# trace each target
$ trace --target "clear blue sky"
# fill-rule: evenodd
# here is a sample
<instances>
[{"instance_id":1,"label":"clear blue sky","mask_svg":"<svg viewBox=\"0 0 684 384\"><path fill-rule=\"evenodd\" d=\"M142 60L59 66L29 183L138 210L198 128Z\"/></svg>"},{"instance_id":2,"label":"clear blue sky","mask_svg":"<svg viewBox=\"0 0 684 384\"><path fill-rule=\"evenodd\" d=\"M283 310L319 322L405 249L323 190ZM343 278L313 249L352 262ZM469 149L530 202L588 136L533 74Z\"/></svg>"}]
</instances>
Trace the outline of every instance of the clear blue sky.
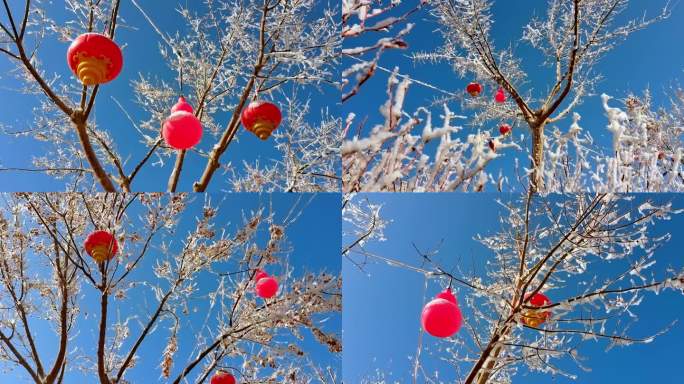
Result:
<instances>
[{"instance_id":1,"label":"clear blue sky","mask_svg":"<svg viewBox=\"0 0 684 384\"><path fill-rule=\"evenodd\" d=\"M98 95L94 116L100 127L110 133L115 140L123 159L130 159L126 169L129 174L148 149L140 143L139 134L111 98L116 98L127 110L136 122L149 117L134 101L131 81L139 79L141 74L150 75L158 81L162 80L169 84L176 84L175 75L163 61L159 53L159 38L132 3L123 0L120 10L121 23L135 28L118 28L116 41L123 46L124 66L121 75L113 82L101 87ZM13 75L5 73L15 66L5 54L0 59L0 122L13 131L21 131L33 127L32 111L45 97L41 95L20 95L12 90L19 86ZM222 165L231 162L239 171L244 160L253 163L258 158L262 167L281 157L273 147L273 139L264 142L240 127L236 140L221 159ZM194 1L163 1L142 0L138 2L161 30L169 34L182 33L187 27L176 10L179 5L190 6L191 11L202 12L204 2ZM44 155L48 143L35 141L26 137L17 138L0 135L0 167L31 167L30 160L35 157ZM63 182L39 173L0 172L0 185L3 191L60 191L65 189ZM44 70L51 75L55 73L70 81L75 81L65 60L66 51L69 44L51 38L43 42L38 57ZM325 85L318 90L312 87L297 92L302 99L312 96L310 116L313 122L320 121L321 111L327 107L334 116L335 106L339 99L337 90ZM166 161L165 168L146 166L133 183L133 189L137 191L155 191L164 190L175 158ZM189 191L204 169L207 160L196 154L188 153L177 191ZM49 2L46 7L50 15L59 21L63 21L67 15L64 8L64 1ZM222 172L218 172L208 191L226 190L228 186ZM206 132L198 148L208 152L215 143ZM217 122L226 125L232 116L229 112L220 112L214 116ZM0 20L6 23L5 9L0 14ZM276 92L271 96L282 102L282 96ZM327 6L327 2L319 2L321 12ZM169 105L175 104L175 100L169 100Z\"/></svg>"},{"instance_id":2,"label":"clear blue sky","mask_svg":"<svg viewBox=\"0 0 684 384\"><path fill-rule=\"evenodd\" d=\"M409 357L415 356L420 328L420 314L423 304L424 277L418 273L377 263L367 265L365 274L343 258L344 298L343 339L345 347L343 366L345 382L354 383L378 369L400 383L411 383L412 362ZM413 241L422 250L433 249L444 239L438 259L446 269L459 265L468 270L482 271L483 263L493 255L472 238L477 234L494 234L500 227L498 219L503 210L493 201L499 195L487 194L367 194L356 198L368 198L371 203L383 204L382 217L392 221L385 231L387 242L367 244L366 248L373 253L419 266L421 261L412 246ZM681 360L681 342L684 338L684 325L680 322L671 331L650 344L617 348L605 353L605 343L586 342L579 351L593 372L584 373L567 362L560 365L580 375L577 383L618 383L628 384L657 383L670 384L681 383L681 379L672 376ZM636 311L641 321L631 328L631 335L647 336L684 316L684 298L681 293L668 290L657 296L650 293ZM662 273L667 266L681 267L684 263L681 253L684 241L678 234L684 223L684 217L676 216L672 221L661 222L653 233L674 232L673 239L658 251L656 270ZM455 370L441 360L445 355L437 351L438 339L426 335L423 339L423 363L427 372L439 371L439 377L447 381L455 379ZM513 382L531 384L574 383L566 379L530 374L523 368ZM684 207L684 197L673 195L660 195L655 201L670 200L677 207ZM432 280L428 287L426 302L441 290L437 280ZM617 266L605 267L595 273L612 273ZM456 295L466 295L466 291L459 289ZM343 244L348 244L353 239L343 238ZM465 317L469 311L462 307ZM465 364L461 368L467 370L469 366Z\"/></svg>"},{"instance_id":3,"label":"clear blue sky","mask_svg":"<svg viewBox=\"0 0 684 384\"><path fill-rule=\"evenodd\" d=\"M580 125L593 136L602 153L610 148L611 138L606 128L606 119L601 105L600 94L604 93L621 98L633 92L639 95L645 88L651 88L656 104L667 103L664 92L681 81L684 67L684 51L677 49L677 41L684 33L684 5L677 4L671 18L634 34L627 40L608 53L595 69L605 77L596 90L596 95L585 98L583 104L575 110L583 116ZM447 63L428 64L424 63L416 64L407 56L412 53L434 51L441 42L440 25L427 13L427 7L410 19L416 26L405 38L409 46L408 50L389 50L384 53L379 65L391 69L398 66L399 72L453 93L463 93L471 78L460 79ZM523 68L528 74L529 86L537 90L534 94L538 96L549 88L552 71L542 66L540 53L527 45L519 42L524 25L535 15L544 18L547 0L528 0L526 1L495 1L492 10L494 17L492 36L495 47L504 48L513 45ZM378 110L386 99L386 86L388 75L384 72L378 71L361 89L360 93L342 105L343 116L354 111L358 123L368 116L365 128L369 129L375 124L383 122ZM428 105L435 99L445 95L415 83L410 86L405 105L405 112L413 113L417 107ZM624 20L641 16L645 10L647 15L655 16L664 4L664 0L630 1L630 7L618 20ZM489 167L490 172L498 175L501 168L508 177L513 174L514 158L520 158L521 165L528 166L529 160L524 153L507 151L503 156L495 160ZM380 32L375 34L370 33L362 39L350 39L344 43L346 48L375 42L379 37L390 36ZM461 110L459 103L453 102L448 105L452 112L462 115L471 116L474 110ZM572 121L568 118L556 124L566 132ZM401 10L412 8L417 1L403 1ZM433 108L434 118L444 112L440 105ZM434 142L427 147L435 150L438 144ZM462 134L472 133L472 128L466 128ZM526 127L513 132L517 137ZM492 98L493 89L484 90ZM433 119L433 124L441 124L441 119ZM512 182L510 188L518 188L518 183ZM345 58L347 65L356 61ZM497 127L491 126L492 131L498 134ZM466 127L467 121L460 120Z\"/></svg>"},{"instance_id":4,"label":"clear blue sky","mask_svg":"<svg viewBox=\"0 0 684 384\"><path fill-rule=\"evenodd\" d=\"M325 272L340 275L340 196L333 194L316 194L307 207L306 203L314 195L304 194L281 194L265 195L244 193L240 194L212 195L211 200L220 207L217 222L217 229L225 228L231 234L242 224L242 213L248 215L260 207L273 208L277 222L284 220L291 208L297 204L304 209L300 217L286 232L287 241L292 251L286 263L293 269L293 277L298 278L309 272ZM95 357L99 311L99 293L86 284L82 291L84 297L79 302L81 312L75 332L77 336L71 343L70 349L78 347ZM168 332L164 329L146 340L140 350L140 360L127 378L131 383L161 383L159 367L161 353L166 344ZM134 313L141 315L144 320L157 302L147 288L129 291L129 298L124 301L111 300L110 319L119 316L123 318ZM340 374L341 359L330 354L326 348L315 342L308 331L303 331L305 341L294 341L282 336L275 338L276 342L292 341L301 346L313 361L320 366L330 365ZM176 235L165 238L172 250L180 250L182 237L193 227L197 216L202 214L203 195L196 195L176 230ZM129 281L157 281L151 271L157 260L159 242L155 242L154 247ZM186 322L183 336L179 341L179 349L174 372L178 374L178 368L197 344L196 339L192 338ZM194 321L193 328L199 329L206 319L205 310L208 306L206 299L195 299L189 303L191 312L187 320ZM43 323L39 323L38 344L43 351L54 351L56 340L54 334ZM202 273L197 280L199 296L215 287L217 283L215 274ZM330 314L327 321L321 325L323 330L340 335L341 314ZM0 371L0 383L13 383L26 377L20 369L8 376ZM239 270L233 260L215 268L228 272ZM80 374L73 372L67 376L66 383L86 382ZM258 244L263 247L269 239L267 229L263 229L257 236ZM242 360L238 358L228 359L228 365L240 367ZM132 223L137 223L136 214L140 209L134 206L129 215L134 218ZM42 359L52 361L54 353L50 352ZM281 271L272 266L268 271L274 275ZM161 322L163 328L169 328L170 321ZM136 336L140 332L134 325L132 334ZM207 324L216 324L212 317Z\"/></svg>"}]
</instances>

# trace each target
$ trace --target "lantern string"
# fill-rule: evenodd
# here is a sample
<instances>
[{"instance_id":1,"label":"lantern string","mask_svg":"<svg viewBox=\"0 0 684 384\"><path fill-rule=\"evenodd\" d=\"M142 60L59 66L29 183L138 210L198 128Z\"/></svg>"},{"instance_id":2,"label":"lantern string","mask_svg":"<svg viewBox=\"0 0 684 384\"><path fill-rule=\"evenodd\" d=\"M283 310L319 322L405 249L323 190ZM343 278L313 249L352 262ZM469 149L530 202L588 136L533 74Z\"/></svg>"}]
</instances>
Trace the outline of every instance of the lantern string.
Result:
<instances>
[{"instance_id":1,"label":"lantern string","mask_svg":"<svg viewBox=\"0 0 684 384\"><path fill-rule=\"evenodd\" d=\"M244 269L246 270L242 270L233 272L229 272L219 273L219 276L229 276L244 273L249 272L256 269Z\"/></svg>"},{"instance_id":2,"label":"lantern string","mask_svg":"<svg viewBox=\"0 0 684 384\"><path fill-rule=\"evenodd\" d=\"M184 63L180 62L181 58L179 54L178 56L179 60L179 81L180 95L183 96L184 92L184 85L183 76L184 78L183 64Z\"/></svg>"},{"instance_id":3,"label":"lantern string","mask_svg":"<svg viewBox=\"0 0 684 384\"><path fill-rule=\"evenodd\" d=\"M416 384L417 380L417 377L420 365L420 355L421 357L423 339L424 331L423 327L421 325L420 329L417 346L416 354L415 358L413 375L412 380L412 384ZM424 278L423 295L422 302L425 304L429 278L426 275Z\"/></svg>"}]
</instances>

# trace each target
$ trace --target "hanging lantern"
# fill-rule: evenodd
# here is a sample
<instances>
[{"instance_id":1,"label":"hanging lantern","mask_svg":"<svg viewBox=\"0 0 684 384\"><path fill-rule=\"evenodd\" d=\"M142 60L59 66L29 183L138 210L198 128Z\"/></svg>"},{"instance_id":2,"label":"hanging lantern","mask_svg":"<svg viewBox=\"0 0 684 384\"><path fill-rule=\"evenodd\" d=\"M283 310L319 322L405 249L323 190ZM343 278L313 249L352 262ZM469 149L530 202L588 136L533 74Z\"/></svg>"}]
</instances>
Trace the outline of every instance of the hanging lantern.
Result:
<instances>
[{"instance_id":1,"label":"hanging lantern","mask_svg":"<svg viewBox=\"0 0 684 384\"><path fill-rule=\"evenodd\" d=\"M247 107L243 109L241 116L241 121L247 130L252 132L262 140L266 140L278 126L282 120L282 116L278 107L274 104L264 101L252 101Z\"/></svg>"},{"instance_id":2,"label":"hanging lantern","mask_svg":"<svg viewBox=\"0 0 684 384\"><path fill-rule=\"evenodd\" d=\"M68 50L67 55L68 64L72 71L80 80L85 85L89 86L106 83L115 79L121 71L123 64L122 52L116 43L109 38L101 34L93 33L87 33L79 36L73 41Z\"/></svg>"},{"instance_id":3,"label":"hanging lantern","mask_svg":"<svg viewBox=\"0 0 684 384\"><path fill-rule=\"evenodd\" d=\"M170 115L163 124L162 135L166 143L171 147L178 150L184 150L192 147L196 145L200 142L202 135L202 126L200 121L193 113L192 107L185 101L184 97L181 96L176 104L172 107Z\"/></svg>"},{"instance_id":4,"label":"hanging lantern","mask_svg":"<svg viewBox=\"0 0 684 384\"><path fill-rule=\"evenodd\" d=\"M541 310L528 309L523 311L522 316L522 321L524 324L535 328L544 323L549 319L552 314L550 310L543 311ZM527 302L527 306L537 307L541 307L549 305L552 303L548 297L541 293L535 293Z\"/></svg>"},{"instance_id":5,"label":"hanging lantern","mask_svg":"<svg viewBox=\"0 0 684 384\"><path fill-rule=\"evenodd\" d=\"M498 103L504 103L506 100L506 96L504 92L503 88L500 87L495 95L495 101Z\"/></svg>"},{"instance_id":6,"label":"hanging lantern","mask_svg":"<svg viewBox=\"0 0 684 384\"><path fill-rule=\"evenodd\" d=\"M277 293L278 289L278 283L276 279L270 276L266 273L260 270L257 274L262 273L256 281L256 285L255 289L258 296L262 298L267 299L273 297Z\"/></svg>"},{"instance_id":7,"label":"hanging lantern","mask_svg":"<svg viewBox=\"0 0 684 384\"><path fill-rule=\"evenodd\" d=\"M501 135L506 135L511 132L511 126L507 124L503 123L499 128L499 131Z\"/></svg>"},{"instance_id":8,"label":"hanging lantern","mask_svg":"<svg viewBox=\"0 0 684 384\"><path fill-rule=\"evenodd\" d=\"M88 235L84 244L85 251L98 262L103 262L112 258L118 253L118 243L112 234L106 231L98 230Z\"/></svg>"},{"instance_id":9,"label":"hanging lantern","mask_svg":"<svg viewBox=\"0 0 684 384\"><path fill-rule=\"evenodd\" d=\"M236 384L237 382L234 376L231 374L227 372L223 371L217 371L212 377L210 381L210 384Z\"/></svg>"},{"instance_id":10,"label":"hanging lantern","mask_svg":"<svg viewBox=\"0 0 684 384\"><path fill-rule=\"evenodd\" d=\"M472 82L466 87L466 91L471 95L469 96L475 97L479 96L483 89L482 85L476 82Z\"/></svg>"},{"instance_id":11,"label":"hanging lantern","mask_svg":"<svg viewBox=\"0 0 684 384\"><path fill-rule=\"evenodd\" d=\"M450 287L448 289L438 294L435 299L426 304L421 315L421 322L424 329L433 336L442 338L451 336L458 332L462 323L462 316L455 297L452 293Z\"/></svg>"}]
</instances>

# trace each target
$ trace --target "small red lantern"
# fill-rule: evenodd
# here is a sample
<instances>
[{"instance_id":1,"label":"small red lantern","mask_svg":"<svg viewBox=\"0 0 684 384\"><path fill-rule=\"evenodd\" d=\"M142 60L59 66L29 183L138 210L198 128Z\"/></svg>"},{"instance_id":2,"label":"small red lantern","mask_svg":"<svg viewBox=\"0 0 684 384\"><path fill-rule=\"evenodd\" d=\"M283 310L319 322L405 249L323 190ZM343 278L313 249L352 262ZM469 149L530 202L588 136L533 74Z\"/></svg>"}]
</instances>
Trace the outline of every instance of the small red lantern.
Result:
<instances>
[{"instance_id":1,"label":"small red lantern","mask_svg":"<svg viewBox=\"0 0 684 384\"><path fill-rule=\"evenodd\" d=\"M524 324L535 328L544 323L549 319L552 314L550 310L544 311L531 309L523 311L522 316L522 321ZM546 306L551 304L551 301L548 297L541 293L537 293L527 300L527 305L534 307L541 307Z\"/></svg>"},{"instance_id":2,"label":"small red lantern","mask_svg":"<svg viewBox=\"0 0 684 384\"><path fill-rule=\"evenodd\" d=\"M110 232L99 230L88 235L84 244L85 251L98 262L103 262L112 258L118 253L118 244L115 238Z\"/></svg>"},{"instance_id":3,"label":"small red lantern","mask_svg":"<svg viewBox=\"0 0 684 384\"><path fill-rule=\"evenodd\" d=\"M458 332L462 323L462 315L458 306L456 299L452 293L450 287L448 289L438 294L435 299L426 304L421 315L421 322L424 329L433 336L442 338L451 336Z\"/></svg>"},{"instance_id":4,"label":"small red lantern","mask_svg":"<svg viewBox=\"0 0 684 384\"><path fill-rule=\"evenodd\" d=\"M252 132L262 140L266 140L282 121L282 116L278 107L272 103L264 101L253 101L242 111L241 120L246 129Z\"/></svg>"},{"instance_id":5,"label":"small red lantern","mask_svg":"<svg viewBox=\"0 0 684 384\"><path fill-rule=\"evenodd\" d=\"M116 78L121 71L123 64L122 52L116 43L109 38L101 34L95 33L87 33L79 36L73 41L68 50L67 55L68 65L84 85L90 86L109 82Z\"/></svg>"},{"instance_id":6,"label":"small red lantern","mask_svg":"<svg viewBox=\"0 0 684 384\"><path fill-rule=\"evenodd\" d=\"M479 96L483 89L482 85L476 82L472 82L466 87L466 91L471 95L469 96L475 97Z\"/></svg>"},{"instance_id":7,"label":"small red lantern","mask_svg":"<svg viewBox=\"0 0 684 384\"><path fill-rule=\"evenodd\" d=\"M507 124L503 123L499 128L499 131L501 135L506 135L511 132L511 126Z\"/></svg>"},{"instance_id":8,"label":"small red lantern","mask_svg":"<svg viewBox=\"0 0 684 384\"><path fill-rule=\"evenodd\" d=\"M273 297L277 293L278 289L278 283L276 279L272 277L264 277L259 280L256 284L256 291L258 296L262 298L267 299Z\"/></svg>"},{"instance_id":9,"label":"small red lantern","mask_svg":"<svg viewBox=\"0 0 684 384\"><path fill-rule=\"evenodd\" d=\"M162 135L166 143L174 149L183 150L190 148L196 145L200 142L202 135L202 126L200 121L193 113L192 107L185 101L184 97L181 96L176 104L172 107L170 115L163 124Z\"/></svg>"},{"instance_id":10,"label":"small red lantern","mask_svg":"<svg viewBox=\"0 0 684 384\"><path fill-rule=\"evenodd\" d=\"M500 87L495 95L495 101L498 103L504 103L506 100L506 96L504 92L503 88Z\"/></svg>"},{"instance_id":11,"label":"small red lantern","mask_svg":"<svg viewBox=\"0 0 684 384\"><path fill-rule=\"evenodd\" d=\"M231 374L227 372L223 371L217 371L212 377L210 381L210 384L236 384L237 382L234 376Z\"/></svg>"}]
</instances>

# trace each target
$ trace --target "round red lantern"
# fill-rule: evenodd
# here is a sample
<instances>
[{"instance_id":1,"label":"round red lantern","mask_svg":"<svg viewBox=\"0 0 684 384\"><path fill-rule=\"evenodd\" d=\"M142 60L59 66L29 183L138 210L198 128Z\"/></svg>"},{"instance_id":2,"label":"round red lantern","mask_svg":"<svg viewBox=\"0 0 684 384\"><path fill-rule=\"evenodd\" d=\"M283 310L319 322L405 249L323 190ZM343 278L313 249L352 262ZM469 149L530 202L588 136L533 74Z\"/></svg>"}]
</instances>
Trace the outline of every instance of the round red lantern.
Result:
<instances>
[{"instance_id":1,"label":"round red lantern","mask_svg":"<svg viewBox=\"0 0 684 384\"><path fill-rule=\"evenodd\" d=\"M117 77L121 71L123 64L122 52L116 43L106 36L96 33L87 33L79 36L73 41L68 50L67 55L68 64L72 71L81 81L85 85L89 86L106 83L111 81Z\"/></svg>"},{"instance_id":2,"label":"round red lantern","mask_svg":"<svg viewBox=\"0 0 684 384\"><path fill-rule=\"evenodd\" d=\"M466 87L466 91L471 95L469 96L475 97L479 96L483 89L482 85L476 82L472 82Z\"/></svg>"},{"instance_id":3,"label":"round red lantern","mask_svg":"<svg viewBox=\"0 0 684 384\"><path fill-rule=\"evenodd\" d=\"M115 238L110 232L99 230L88 235L84 244L85 251L98 262L103 262L112 258L118 253L118 244Z\"/></svg>"},{"instance_id":4,"label":"round red lantern","mask_svg":"<svg viewBox=\"0 0 684 384\"><path fill-rule=\"evenodd\" d=\"M231 374L227 372L223 371L217 371L212 377L210 381L210 384L236 384L237 382L234 376Z\"/></svg>"},{"instance_id":5,"label":"round red lantern","mask_svg":"<svg viewBox=\"0 0 684 384\"><path fill-rule=\"evenodd\" d=\"M495 95L495 101L498 103L504 103L506 100L506 96L504 92L503 88L500 87Z\"/></svg>"},{"instance_id":6,"label":"round red lantern","mask_svg":"<svg viewBox=\"0 0 684 384\"><path fill-rule=\"evenodd\" d=\"M511 126L507 124L503 124L499 127L499 131L501 135L505 135L511 132Z\"/></svg>"},{"instance_id":7,"label":"round red lantern","mask_svg":"<svg viewBox=\"0 0 684 384\"><path fill-rule=\"evenodd\" d=\"M264 101L252 101L247 107L243 109L241 116L241 121L245 128L254 134L262 140L266 140L282 121L282 116L278 107L272 103Z\"/></svg>"},{"instance_id":8,"label":"round red lantern","mask_svg":"<svg viewBox=\"0 0 684 384\"><path fill-rule=\"evenodd\" d=\"M531 309L523 311L522 315L522 319L523 323L531 327L537 327L545 322L549 319L552 314L550 310L542 311L544 310L538 310ZM530 297L528 296L529 300L526 300L528 306L537 307L541 307L549 305L552 303L548 297L541 293L537 293Z\"/></svg>"},{"instance_id":9,"label":"round red lantern","mask_svg":"<svg viewBox=\"0 0 684 384\"><path fill-rule=\"evenodd\" d=\"M256 281L256 287L255 287L257 295L262 298L267 299L273 297L277 293L278 289L278 283L276 279L270 276L266 275L267 276L263 276Z\"/></svg>"},{"instance_id":10,"label":"round red lantern","mask_svg":"<svg viewBox=\"0 0 684 384\"><path fill-rule=\"evenodd\" d=\"M421 315L421 322L424 329L433 336L442 338L451 336L458 332L462 324L462 316L455 297L452 293L450 288L437 295L435 299L426 304Z\"/></svg>"},{"instance_id":11,"label":"round red lantern","mask_svg":"<svg viewBox=\"0 0 684 384\"><path fill-rule=\"evenodd\" d=\"M167 145L175 149L184 150L192 147L196 145L200 142L202 135L202 126L200 121L193 113L192 108L181 95L178 101L171 109L172 113L166 120L163 125L162 131L162 135Z\"/></svg>"}]
</instances>

